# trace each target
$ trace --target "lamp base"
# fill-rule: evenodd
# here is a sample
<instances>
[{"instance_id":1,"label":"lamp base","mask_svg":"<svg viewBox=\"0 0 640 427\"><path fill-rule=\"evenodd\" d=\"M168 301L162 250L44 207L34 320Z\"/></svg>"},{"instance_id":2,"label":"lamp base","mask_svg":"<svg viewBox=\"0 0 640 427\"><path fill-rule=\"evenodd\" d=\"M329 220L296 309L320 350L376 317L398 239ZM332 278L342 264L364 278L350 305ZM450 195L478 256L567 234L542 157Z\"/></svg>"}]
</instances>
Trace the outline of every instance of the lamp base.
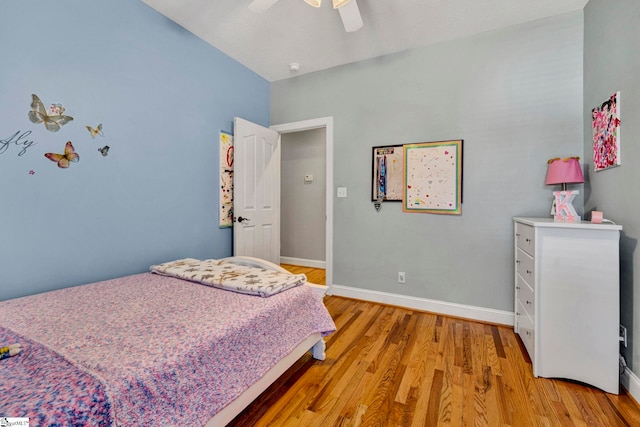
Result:
<instances>
[{"instance_id":1,"label":"lamp base","mask_svg":"<svg viewBox=\"0 0 640 427\"><path fill-rule=\"evenodd\" d=\"M564 222L573 222L580 221L581 217L577 213L572 205L574 198L579 194L579 190L574 190L570 191L557 191L553 192L554 196L555 209L554 218L555 221ZM552 213L554 210L552 207Z\"/></svg>"}]
</instances>

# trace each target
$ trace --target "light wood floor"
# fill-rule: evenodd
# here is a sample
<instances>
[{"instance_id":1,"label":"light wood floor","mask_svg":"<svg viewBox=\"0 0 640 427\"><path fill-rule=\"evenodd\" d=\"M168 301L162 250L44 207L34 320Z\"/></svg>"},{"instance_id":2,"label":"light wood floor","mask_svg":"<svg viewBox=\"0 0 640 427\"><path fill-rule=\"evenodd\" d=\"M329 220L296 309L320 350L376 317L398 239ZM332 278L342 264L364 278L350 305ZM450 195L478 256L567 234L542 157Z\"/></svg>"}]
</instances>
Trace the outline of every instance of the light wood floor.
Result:
<instances>
[{"instance_id":1,"label":"light wood floor","mask_svg":"<svg viewBox=\"0 0 640 427\"><path fill-rule=\"evenodd\" d=\"M640 426L640 407L623 389L620 395L607 394L595 388L567 381L532 377L531 363L511 327L492 325L337 297L326 296L325 303L337 326L337 331L327 338L327 359L319 362L306 355L229 425L236 426L473 426Z\"/></svg>"},{"instance_id":2,"label":"light wood floor","mask_svg":"<svg viewBox=\"0 0 640 427\"><path fill-rule=\"evenodd\" d=\"M280 264L282 267L295 274L299 274L304 273L307 277L307 281L311 283L322 285L326 285L326 275L325 269L293 265L289 264Z\"/></svg>"}]
</instances>

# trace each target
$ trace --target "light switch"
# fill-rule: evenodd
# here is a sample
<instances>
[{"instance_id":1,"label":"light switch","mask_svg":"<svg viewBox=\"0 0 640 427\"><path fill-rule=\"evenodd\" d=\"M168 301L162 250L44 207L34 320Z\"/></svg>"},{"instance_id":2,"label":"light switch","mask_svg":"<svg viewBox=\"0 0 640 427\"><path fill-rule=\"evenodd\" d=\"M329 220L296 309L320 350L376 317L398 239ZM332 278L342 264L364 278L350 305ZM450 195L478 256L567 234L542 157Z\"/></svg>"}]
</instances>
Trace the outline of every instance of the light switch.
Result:
<instances>
[{"instance_id":1,"label":"light switch","mask_svg":"<svg viewBox=\"0 0 640 427\"><path fill-rule=\"evenodd\" d=\"M340 198L346 198L347 196L347 188L345 187L338 187L337 190L337 197Z\"/></svg>"},{"instance_id":2,"label":"light switch","mask_svg":"<svg viewBox=\"0 0 640 427\"><path fill-rule=\"evenodd\" d=\"M313 182L313 175L311 174L306 174L304 177L304 181L305 183L309 183Z\"/></svg>"}]
</instances>

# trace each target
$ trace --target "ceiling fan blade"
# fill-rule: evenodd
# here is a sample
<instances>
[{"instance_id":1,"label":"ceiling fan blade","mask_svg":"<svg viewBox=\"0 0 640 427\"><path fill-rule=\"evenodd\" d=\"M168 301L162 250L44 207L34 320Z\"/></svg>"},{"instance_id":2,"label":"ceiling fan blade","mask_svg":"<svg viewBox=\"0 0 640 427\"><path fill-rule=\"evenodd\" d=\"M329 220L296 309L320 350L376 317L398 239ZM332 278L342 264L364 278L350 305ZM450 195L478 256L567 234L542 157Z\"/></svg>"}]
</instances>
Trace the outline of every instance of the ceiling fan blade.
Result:
<instances>
[{"instance_id":1,"label":"ceiling fan blade","mask_svg":"<svg viewBox=\"0 0 640 427\"><path fill-rule=\"evenodd\" d=\"M358 30L363 27L363 22L356 0L352 0L344 5L338 8L339 13L341 18L346 32L354 32Z\"/></svg>"},{"instance_id":2,"label":"ceiling fan blade","mask_svg":"<svg viewBox=\"0 0 640 427\"><path fill-rule=\"evenodd\" d=\"M275 4L278 0L255 0L248 6L251 11L255 13L259 13L263 12L267 10Z\"/></svg>"}]
</instances>

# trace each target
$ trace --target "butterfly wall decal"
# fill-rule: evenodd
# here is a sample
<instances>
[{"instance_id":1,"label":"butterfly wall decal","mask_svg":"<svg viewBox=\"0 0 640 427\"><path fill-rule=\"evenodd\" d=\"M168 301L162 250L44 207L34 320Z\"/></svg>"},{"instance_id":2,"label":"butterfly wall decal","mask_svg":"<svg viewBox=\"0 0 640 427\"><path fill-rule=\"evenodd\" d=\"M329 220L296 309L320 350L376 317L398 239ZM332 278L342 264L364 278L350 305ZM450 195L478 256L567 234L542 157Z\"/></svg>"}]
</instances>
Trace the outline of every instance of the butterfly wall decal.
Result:
<instances>
[{"instance_id":1,"label":"butterfly wall decal","mask_svg":"<svg viewBox=\"0 0 640 427\"><path fill-rule=\"evenodd\" d=\"M110 148L108 145L103 146L105 147L99 148L98 147L98 151L103 155L101 156L107 156Z\"/></svg>"},{"instance_id":2,"label":"butterfly wall decal","mask_svg":"<svg viewBox=\"0 0 640 427\"><path fill-rule=\"evenodd\" d=\"M45 153L45 157L54 162L57 162L58 167L63 168L68 168L71 162L79 162L79 154L75 153L74 148L70 140L65 144L64 154L50 153Z\"/></svg>"},{"instance_id":3,"label":"butterfly wall decal","mask_svg":"<svg viewBox=\"0 0 640 427\"><path fill-rule=\"evenodd\" d=\"M87 130L88 130L92 137L93 138L95 138L97 135L104 136L103 132L102 131L102 124L98 124L96 128L92 128L91 126L85 126Z\"/></svg>"},{"instance_id":4,"label":"butterfly wall decal","mask_svg":"<svg viewBox=\"0 0 640 427\"><path fill-rule=\"evenodd\" d=\"M32 93L31 111L29 111L28 116L31 122L36 123L44 123L45 128L53 133L59 131L62 126L73 120L73 117L64 115L64 107L59 104L53 106L49 112L45 109L44 105L38 96Z\"/></svg>"}]
</instances>

